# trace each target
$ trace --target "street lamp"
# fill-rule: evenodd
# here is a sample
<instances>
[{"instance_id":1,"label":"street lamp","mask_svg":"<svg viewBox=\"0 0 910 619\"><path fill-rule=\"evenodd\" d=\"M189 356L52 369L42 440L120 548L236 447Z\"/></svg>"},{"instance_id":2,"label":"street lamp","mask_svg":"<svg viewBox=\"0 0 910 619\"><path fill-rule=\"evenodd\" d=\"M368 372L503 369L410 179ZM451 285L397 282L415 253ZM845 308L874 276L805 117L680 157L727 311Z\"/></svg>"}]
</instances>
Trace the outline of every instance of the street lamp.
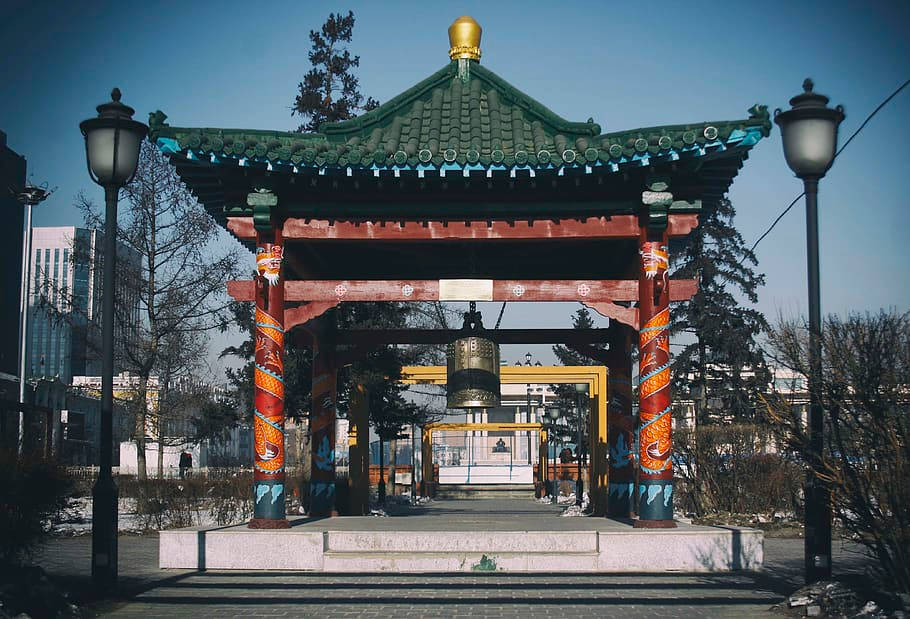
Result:
<instances>
[{"instance_id":1,"label":"street lamp","mask_svg":"<svg viewBox=\"0 0 910 619\"><path fill-rule=\"evenodd\" d=\"M585 384L580 383L574 385L577 397L577 406L576 410L577 418L577 430L576 451L577 471L576 494L576 505L581 506L583 503L583 495L584 487L582 479L582 460L581 456L582 432L582 419L588 386Z\"/></svg>"},{"instance_id":2,"label":"street lamp","mask_svg":"<svg viewBox=\"0 0 910 619\"><path fill-rule=\"evenodd\" d=\"M821 377L821 337L817 197L819 179L823 177L833 162L836 151L838 126L845 117L843 107L827 108L829 98L813 92L813 82L807 78L803 84L804 92L790 99L791 109L786 111L776 110L774 120L780 126L785 157L788 165L798 178L803 179L806 199L807 253L809 312L809 389L810 399L809 422L809 449L814 466L821 462L823 446L823 414L820 395ZM809 470L805 492L805 570L807 583L831 578L831 522L829 489Z\"/></svg>"},{"instance_id":3,"label":"street lamp","mask_svg":"<svg viewBox=\"0 0 910 619\"><path fill-rule=\"evenodd\" d=\"M15 193L16 199L26 207L26 226L24 232L20 292L19 343L19 388L18 399L19 407L17 452L20 457L24 454L25 434L25 398L27 354L28 308L28 302L30 294L30 281L31 273L30 262L32 231L32 208L45 200L54 191L49 191L44 187L27 185L20 191Z\"/></svg>"},{"instance_id":4,"label":"street lamp","mask_svg":"<svg viewBox=\"0 0 910 619\"><path fill-rule=\"evenodd\" d=\"M532 388L531 383L526 384L527 390L527 422L532 423L532 412L531 408L532 400ZM532 364L532 353L528 352L525 355L525 363L518 361L514 364L517 366L539 366L543 365L538 361ZM528 463L531 464L531 432L529 429L528 434ZM542 392L542 388L538 387L537 390ZM541 397L541 405L542 403L542 395Z\"/></svg>"},{"instance_id":5,"label":"street lamp","mask_svg":"<svg viewBox=\"0 0 910 619\"><path fill-rule=\"evenodd\" d=\"M559 419L561 412L559 408L555 407L549 407L546 411L551 423L550 422L551 429L548 435L547 461L549 461L549 456L550 448L549 444L551 440L555 440L555 431L557 420ZM554 457L553 474L553 482L551 500L552 504L558 504L558 476L555 458Z\"/></svg>"},{"instance_id":6,"label":"street lamp","mask_svg":"<svg viewBox=\"0 0 910 619\"><path fill-rule=\"evenodd\" d=\"M104 188L105 196L104 258L102 288L103 297L102 314L102 369L99 477L93 489L92 560L92 577L96 587L116 587L118 566L117 523L117 489L112 477L113 359L115 270L116 262L117 204L119 190L131 181L137 169L140 145L148 130L147 126L131 118L135 110L119 102L122 94L116 87L111 93L112 101L97 106L98 116L81 122L80 129L84 137L89 177Z\"/></svg>"}]
</instances>

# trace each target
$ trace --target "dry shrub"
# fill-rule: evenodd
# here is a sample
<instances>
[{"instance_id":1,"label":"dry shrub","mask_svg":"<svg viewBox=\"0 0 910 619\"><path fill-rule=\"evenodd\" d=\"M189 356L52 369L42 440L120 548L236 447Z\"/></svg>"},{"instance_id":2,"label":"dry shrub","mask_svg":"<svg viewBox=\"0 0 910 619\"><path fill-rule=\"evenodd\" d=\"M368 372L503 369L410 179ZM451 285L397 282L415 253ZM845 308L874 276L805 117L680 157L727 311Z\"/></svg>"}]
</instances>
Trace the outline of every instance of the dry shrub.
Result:
<instances>
[{"instance_id":1,"label":"dry shrub","mask_svg":"<svg viewBox=\"0 0 910 619\"><path fill-rule=\"evenodd\" d=\"M898 592L910 592L910 313L882 312L876 315L829 316L824 322L822 337L822 369L820 396L824 420L824 446L820 455L813 450L801 408L793 405L787 394L773 394L765 399L766 413L773 423L780 440L807 463L813 482L829 489L836 520L876 558L879 575L884 585ZM804 379L808 376L808 331L804 323L782 320L769 337L776 362Z\"/></svg>"},{"instance_id":2,"label":"dry shrub","mask_svg":"<svg viewBox=\"0 0 910 619\"><path fill-rule=\"evenodd\" d=\"M781 453L762 453L761 446L767 443L768 428L751 424L703 426L694 430L679 430L674 433L674 443L678 460L675 469L678 479L676 502L683 511L694 513L700 517L720 513L743 514L766 514L771 518L775 512L796 513L800 507L799 499L802 476L801 467L792 459Z\"/></svg>"},{"instance_id":3,"label":"dry shrub","mask_svg":"<svg viewBox=\"0 0 910 619\"><path fill-rule=\"evenodd\" d=\"M152 479L140 481L134 478L120 478L120 497L135 499L141 528L155 530L169 529L200 525L210 518L219 526L240 523L252 518L252 476L250 472L240 473L235 472L232 476L219 476L214 479L196 476L181 480L168 479L162 480Z\"/></svg>"}]
</instances>

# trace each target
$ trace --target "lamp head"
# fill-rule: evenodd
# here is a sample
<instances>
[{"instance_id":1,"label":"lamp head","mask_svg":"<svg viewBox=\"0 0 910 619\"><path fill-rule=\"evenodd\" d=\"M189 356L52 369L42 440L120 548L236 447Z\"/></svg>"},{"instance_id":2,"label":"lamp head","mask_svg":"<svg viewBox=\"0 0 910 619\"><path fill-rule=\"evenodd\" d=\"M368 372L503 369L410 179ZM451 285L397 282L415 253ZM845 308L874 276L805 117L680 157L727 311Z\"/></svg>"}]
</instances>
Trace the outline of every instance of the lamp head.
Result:
<instances>
[{"instance_id":1,"label":"lamp head","mask_svg":"<svg viewBox=\"0 0 910 619\"><path fill-rule=\"evenodd\" d=\"M775 110L774 120L780 127L785 157L788 165L798 178L805 179L818 179L823 177L834 161L836 151L838 126L845 117L842 105L832 108L827 107L829 97L813 92L814 84L808 77L803 84L804 92L790 99L791 109L786 111Z\"/></svg>"},{"instance_id":2,"label":"lamp head","mask_svg":"<svg viewBox=\"0 0 910 619\"><path fill-rule=\"evenodd\" d=\"M79 125L85 141L87 163L91 179L100 185L120 187L130 182L136 171L141 143L142 139L147 135L148 127L142 123L132 119L135 109L120 103L121 93L118 88L113 88L111 95L111 101L97 106L98 116L84 121Z\"/></svg>"}]
</instances>

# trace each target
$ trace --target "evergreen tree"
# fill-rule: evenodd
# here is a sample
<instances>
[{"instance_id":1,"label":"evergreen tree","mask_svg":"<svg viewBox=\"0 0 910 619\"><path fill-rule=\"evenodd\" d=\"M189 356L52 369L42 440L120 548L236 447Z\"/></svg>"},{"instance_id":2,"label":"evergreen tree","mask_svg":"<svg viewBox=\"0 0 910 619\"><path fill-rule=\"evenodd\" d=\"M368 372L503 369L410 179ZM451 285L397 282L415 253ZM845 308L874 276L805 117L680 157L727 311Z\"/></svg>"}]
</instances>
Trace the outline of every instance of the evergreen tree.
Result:
<instances>
[{"instance_id":1,"label":"evergreen tree","mask_svg":"<svg viewBox=\"0 0 910 619\"><path fill-rule=\"evenodd\" d=\"M370 111L380 104L371 97L365 97L360 93L358 79L352 71L359 66L360 56L352 56L344 44L351 43L355 18L351 10L347 15L331 13L319 31L310 31L311 48L308 57L312 67L298 86L299 90L292 112L308 120L297 130L315 132L323 123L351 119L360 111ZM434 352L424 347L387 347L369 353L365 358L338 372L338 407L343 411L347 408L348 394L354 382L362 384L368 389L370 419L380 436L386 438L397 435L402 427L411 423L424 423L429 410L404 399L406 387L397 382L403 365L423 362ZM429 310L423 304L382 303L344 303L332 312L337 326L343 328L377 329L402 328ZM436 313L443 319L443 312L437 306Z\"/></svg>"},{"instance_id":2,"label":"evergreen tree","mask_svg":"<svg viewBox=\"0 0 910 619\"><path fill-rule=\"evenodd\" d=\"M696 278L700 286L695 296L674 309L671 334L687 333L695 336L695 340L674 355L674 385L679 393L688 393L693 385L704 385L703 396L696 403L697 425L714 422L721 416L740 422L753 421L757 393L766 389L770 376L757 338L769 328L762 312L741 303L742 296L753 304L757 302L758 289L764 282L764 275L754 272L758 262L753 252L746 247L740 234L733 225L736 210L728 199L705 205L698 226L691 235L685 251L677 255L674 276L680 278Z\"/></svg>"},{"instance_id":3,"label":"evergreen tree","mask_svg":"<svg viewBox=\"0 0 910 619\"><path fill-rule=\"evenodd\" d=\"M561 438L573 443L577 440L577 427L581 422L582 432L582 444L588 444L588 433L587 407L580 411L576 408L578 395L573 384L559 384L550 386L561 402L560 407L567 425L560 427L562 431ZM553 345L552 350L559 363L564 366L583 366L602 365L602 362L585 355L570 347L563 345ZM582 306L575 313L572 319L574 329L593 329L595 325L589 310ZM607 351L607 345L600 343L590 345L594 350Z\"/></svg>"},{"instance_id":4,"label":"evergreen tree","mask_svg":"<svg viewBox=\"0 0 910 619\"><path fill-rule=\"evenodd\" d=\"M346 15L331 13L319 31L311 29L309 36L313 46L307 57L312 67L303 77L303 81L298 84L298 91L291 114L297 114L307 120L296 129L301 132L317 132L323 123L346 120L354 117L358 111L370 111L380 104L369 96L365 100L359 89L359 80L352 72L360 63L360 56L352 56L344 44L351 41L355 19L352 10Z\"/></svg>"}]
</instances>

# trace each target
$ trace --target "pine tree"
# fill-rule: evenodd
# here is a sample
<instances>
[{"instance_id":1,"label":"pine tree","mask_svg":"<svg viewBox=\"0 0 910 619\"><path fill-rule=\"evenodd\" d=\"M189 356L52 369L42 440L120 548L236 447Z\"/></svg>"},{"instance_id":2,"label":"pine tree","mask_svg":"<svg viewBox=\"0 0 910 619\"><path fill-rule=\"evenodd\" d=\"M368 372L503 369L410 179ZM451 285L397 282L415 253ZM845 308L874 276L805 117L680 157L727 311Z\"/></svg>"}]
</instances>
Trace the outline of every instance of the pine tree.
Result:
<instances>
[{"instance_id":1,"label":"pine tree","mask_svg":"<svg viewBox=\"0 0 910 619\"><path fill-rule=\"evenodd\" d=\"M578 395L573 384L559 384L550 386L561 402L561 406L567 426L560 426L563 432L562 438L573 443L577 440L577 427L581 422L582 432L582 445L588 444L588 436L587 409L578 410L577 405ZM561 366L585 366L600 365L604 362L592 358L564 345L553 345L552 350ZM574 329L591 329L596 327L588 309L583 307L578 309L572 319ZM607 351L607 345L602 344L591 344L591 348L600 351Z\"/></svg>"},{"instance_id":2,"label":"pine tree","mask_svg":"<svg viewBox=\"0 0 910 619\"><path fill-rule=\"evenodd\" d=\"M308 58L312 67L298 86L299 90L292 112L308 120L297 131L316 132L323 123L351 119L360 111L368 111L379 106L378 100L360 94L358 78L352 72L360 63L360 56L352 56L345 45L351 42L355 20L353 11L346 15L331 13L319 31L311 30L309 35L312 45ZM423 423L428 413L425 408L411 403L404 398L405 387L397 382L402 365L419 362L430 352L420 347L387 347L369 353L365 358L339 371L338 404L343 411L347 406L348 394L354 381L362 384L368 389L370 418L379 435L385 438L397 435L402 427L411 423ZM345 303L333 311L336 324L340 328L381 329L405 327L420 309L413 304L391 303Z\"/></svg>"},{"instance_id":3,"label":"pine tree","mask_svg":"<svg viewBox=\"0 0 910 619\"><path fill-rule=\"evenodd\" d=\"M347 15L331 13L319 31L311 30L309 36L313 46L307 57L312 67L303 77L303 81L298 84L298 92L291 112L301 116L307 121L296 129L301 132L317 132L323 123L346 120L354 117L358 111L370 111L380 104L370 96L365 99L359 90L359 79L351 72L360 65L360 57L351 55L345 44L351 42L355 20L353 12L349 11Z\"/></svg>"},{"instance_id":4,"label":"pine tree","mask_svg":"<svg viewBox=\"0 0 910 619\"><path fill-rule=\"evenodd\" d=\"M706 205L684 251L676 260L674 276L678 278L697 278L699 290L694 297L674 308L671 334L689 333L696 339L674 355L674 385L679 393L688 393L693 385L705 386L701 402L696 404L697 425L715 421L722 417L740 422L753 421L757 393L766 388L770 378L757 338L768 329L768 323L761 312L740 302L743 297L753 304L757 302L758 289L764 282L764 275L755 272L758 261L734 226L735 209L728 199Z\"/></svg>"}]
</instances>

